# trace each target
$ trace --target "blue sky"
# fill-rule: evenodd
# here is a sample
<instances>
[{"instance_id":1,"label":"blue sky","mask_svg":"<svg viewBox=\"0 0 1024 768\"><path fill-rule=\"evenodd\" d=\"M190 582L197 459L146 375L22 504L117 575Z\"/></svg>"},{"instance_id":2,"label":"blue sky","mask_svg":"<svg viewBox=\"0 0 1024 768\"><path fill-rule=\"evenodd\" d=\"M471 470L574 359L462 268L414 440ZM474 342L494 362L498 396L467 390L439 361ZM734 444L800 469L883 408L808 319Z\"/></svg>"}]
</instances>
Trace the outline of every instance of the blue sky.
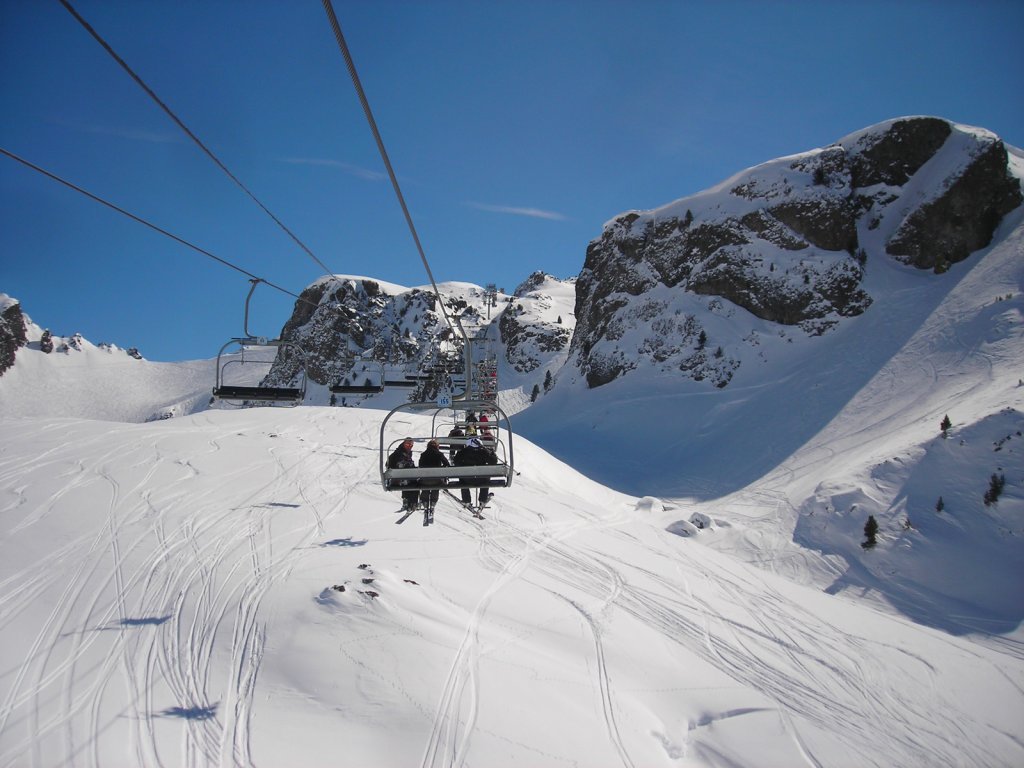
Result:
<instances>
[{"instance_id":1,"label":"blue sky","mask_svg":"<svg viewBox=\"0 0 1024 768\"><path fill-rule=\"evenodd\" d=\"M652 208L700 191L751 165L827 144L868 125L903 115L927 114L988 128L1016 147L1024 145L1023 2L582 2L333 2L436 279L495 284L510 291L537 268L563 278L579 274L589 241L599 236L604 223L626 210ZM425 285L426 277L320 2L286 0L70 0L76 9L203 142L334 273L367 275L405 285ZM0 0L0 146L269 281L297 293L324 272L160 110L57 0ZM0 290L19 299L35 321L57 333L138 347L149 360L212 358L225 340L240 333L247 278L0 155ZM262 287L254 299L250 331L275 336L295 300Z\"/></svg>"}]
</instances>

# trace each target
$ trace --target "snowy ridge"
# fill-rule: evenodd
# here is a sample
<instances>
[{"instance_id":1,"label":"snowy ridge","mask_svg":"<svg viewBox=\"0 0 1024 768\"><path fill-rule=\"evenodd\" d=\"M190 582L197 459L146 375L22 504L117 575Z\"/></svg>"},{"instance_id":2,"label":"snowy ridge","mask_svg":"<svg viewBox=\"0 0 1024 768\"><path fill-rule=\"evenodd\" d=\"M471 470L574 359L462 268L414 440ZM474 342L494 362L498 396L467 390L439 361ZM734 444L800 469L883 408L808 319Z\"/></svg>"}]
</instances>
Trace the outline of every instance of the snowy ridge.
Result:
<instances>
[{"instance_id":1,"label":"snowy ridge","mask_svg":"<svg viewBox=\"0 0 1024 768\"><path fill-rule=\"evenodd\" d=\"M46 353L39 347L44 330L25 315L27 344L16 353L15 363L0 379L0 416L61 416L112 421L139 422L185 415L207 407L215 373L214 361L194 361L175 363L159 363L140 359L135 351L130 352L109 344L97 345L77 334L69 337L51 336L52 352Z\"/></svg>"}]
</instances>

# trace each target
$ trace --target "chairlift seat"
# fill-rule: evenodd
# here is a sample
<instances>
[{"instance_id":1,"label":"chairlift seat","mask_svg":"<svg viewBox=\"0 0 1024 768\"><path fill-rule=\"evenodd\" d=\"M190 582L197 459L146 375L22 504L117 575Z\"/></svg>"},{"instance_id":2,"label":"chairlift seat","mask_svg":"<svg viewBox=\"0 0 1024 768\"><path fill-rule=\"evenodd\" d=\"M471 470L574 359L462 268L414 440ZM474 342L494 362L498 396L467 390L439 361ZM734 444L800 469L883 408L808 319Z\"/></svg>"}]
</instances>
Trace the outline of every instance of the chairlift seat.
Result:
<instances>
[{"instance_id":1,"label":"chairlift seat","mask_svg":"<svg viewBox=\"0 0 1024 768\"><path fill-rule=\"evenodd\" d=\"M299 388L269 387L224 385L213 389L213 396L228 400L259 400L279 402L296 402L302 399L304 395L303 391Z\"/></svg>"},{"instance_id":2,"label":"chairlift seat","mask_svg":"<svg viewBox=\"0 0 1024 768\"><path fill-rule=\"evenodd\" d=\"M509 468L506 464L457 467L436 467L388 469L384 472L384 485L387 490L439 489L449 487L506 487L509 483Z\"/></svg>"}]
</instances>

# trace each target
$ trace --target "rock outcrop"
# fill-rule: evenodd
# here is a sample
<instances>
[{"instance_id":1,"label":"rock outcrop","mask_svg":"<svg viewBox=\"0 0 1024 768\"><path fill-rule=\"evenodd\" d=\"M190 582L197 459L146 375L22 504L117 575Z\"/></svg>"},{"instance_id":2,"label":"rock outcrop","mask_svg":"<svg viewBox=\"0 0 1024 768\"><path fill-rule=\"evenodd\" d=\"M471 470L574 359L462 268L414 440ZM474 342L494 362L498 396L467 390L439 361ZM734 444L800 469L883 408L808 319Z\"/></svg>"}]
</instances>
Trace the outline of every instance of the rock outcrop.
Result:
<instances>
[{"instance_id":1,"label":"rock outcrop","mask_svg":"<svg viewBox=\"0 0 1024 768\"><path fill-rule=\"evenodd\" d=\"M515 290L513 297L500 317L499 328L502 341L505 347L505 358L513 369L521 373L528 373L539 369L544 361L568 348L572 333L572 325L566 322L561 315L552 316L551 310L557 305L546 289L550 281L559 282L543 272L535 272Z\"/></svg>"},{"instance_id":2,"label":"rock outcrop","mask_svg":"<svg viewBox=\"0 0 1024 768\"><path fill-rule=\"evenodd\" d=\"M349 383L363 383L363 358L383 363L390 374L396 375L433 368L436 354L445 357L448 365L461 365L459 354L462 344L459 322L469 336L479 339L503 370L501 379L513 378L512 386L528 389L549 379L565 359L574 324L571 312L574 287L572 281L562 281L537 271L510 296L467 283L443 283L439 285L445 312L438 305L438 299L431 288L407 288L365 278L340 276L321 278L303 291L280 336L303 350L307 379L323 386L352 379ZM265 385L289 385L298 378L300 361L298 357L279 354L265 381Z\"/></svg>"},{"instance_id":3,"label":"rock outcrop","mask_svg":"<svg viewBox=\"0 0 1024 768\"><path fill-rule=\"evenodd\" d=\"M0 293L0 376L14 365L16 352L27 344L27 330L24 316L19 301Z\"/></svg>"},{"instance_id":4,"label":"rock outcrop","mask_svg":"<svg viewBox=\"0 0 1024 768\"><path fill-rule=\"evenodd\" d=\"M719 187L653 211L625 213L607 224L601 236L590 243L576 296L577 325L570 356L591 388L605 384L644 363L678 371L683 377L726 385L739 365L718 342L709 357L707 330L682 295L721 298L760 319L815 335L825 333L843 319L862 314L873 301L863 287L866 265L872 258L893 258L916 267L941 271L988 244L1004 215L1022 203L1020 180L1009 172L1006 146L994 135L932 117L898 119L856 133L832 146L754 167Z\"/></svg>"}]
</instances>

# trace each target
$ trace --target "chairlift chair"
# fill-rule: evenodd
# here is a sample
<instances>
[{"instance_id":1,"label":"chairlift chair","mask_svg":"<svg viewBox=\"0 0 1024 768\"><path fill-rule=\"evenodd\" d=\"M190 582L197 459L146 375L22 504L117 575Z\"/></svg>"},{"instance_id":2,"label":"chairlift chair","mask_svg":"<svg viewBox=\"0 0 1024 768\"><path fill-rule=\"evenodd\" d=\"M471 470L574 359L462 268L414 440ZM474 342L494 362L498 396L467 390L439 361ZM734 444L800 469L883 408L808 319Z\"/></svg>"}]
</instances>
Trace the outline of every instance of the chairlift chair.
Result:
<instances>
[{"instance_id":1,"label":"chairlift chair","mask_svg":"<svg viewBox=\"0 0 1024 768\"><path fill-rule=\"evenodd\" d=\"M491 402L462 400L443 406L430 402L405 403L391 410L380 425L380 475L383 488L388 491L434 490L450 488L510 487L514 473L513 437L507 415ZM409 434L389 434L388 423L399 414L407 416L411 413L425 414L432 412L431 430L428 436L413 437L414 444L424 447L429 440L437 440L442 450L463 447L473 436L449 437L447 431L458 422L458 412L467 410L493 412L501 417L487 423L493 432L491 438L477 438L487 447L494 451L498 461L497 465L411 468L388 468L388 457ZM405 425L406 419L395 420Z\"/></svg>"},{"instance_id":2,"label":"chairlift chair","mask_svg":"<svg viewBox=\"0 0 1024 768\"><path fill-rule=\"evenodd\" d=\"M303 401L306 391L305 355L299 346L286 340L252 336L248 329L249 304L256 287L261 280L256 278L249 280L252 284L245 302L244 336L232 338L222 346L217 356L215 382L212 392L214 397L230 405L239 407L260 403L282 406L295 406ZM282 387L229 382L229 379L254 379L255 375L247 375L272 365L274 361L252 357L252 352L258 349L275 349L275 360L282 357L287 363L288 355L297 358L299 375L297 386ZM225 355L232 346L238 348L235 353ZM247 351L251 356L246 359Z\"/></svg>"}]
</instances>

